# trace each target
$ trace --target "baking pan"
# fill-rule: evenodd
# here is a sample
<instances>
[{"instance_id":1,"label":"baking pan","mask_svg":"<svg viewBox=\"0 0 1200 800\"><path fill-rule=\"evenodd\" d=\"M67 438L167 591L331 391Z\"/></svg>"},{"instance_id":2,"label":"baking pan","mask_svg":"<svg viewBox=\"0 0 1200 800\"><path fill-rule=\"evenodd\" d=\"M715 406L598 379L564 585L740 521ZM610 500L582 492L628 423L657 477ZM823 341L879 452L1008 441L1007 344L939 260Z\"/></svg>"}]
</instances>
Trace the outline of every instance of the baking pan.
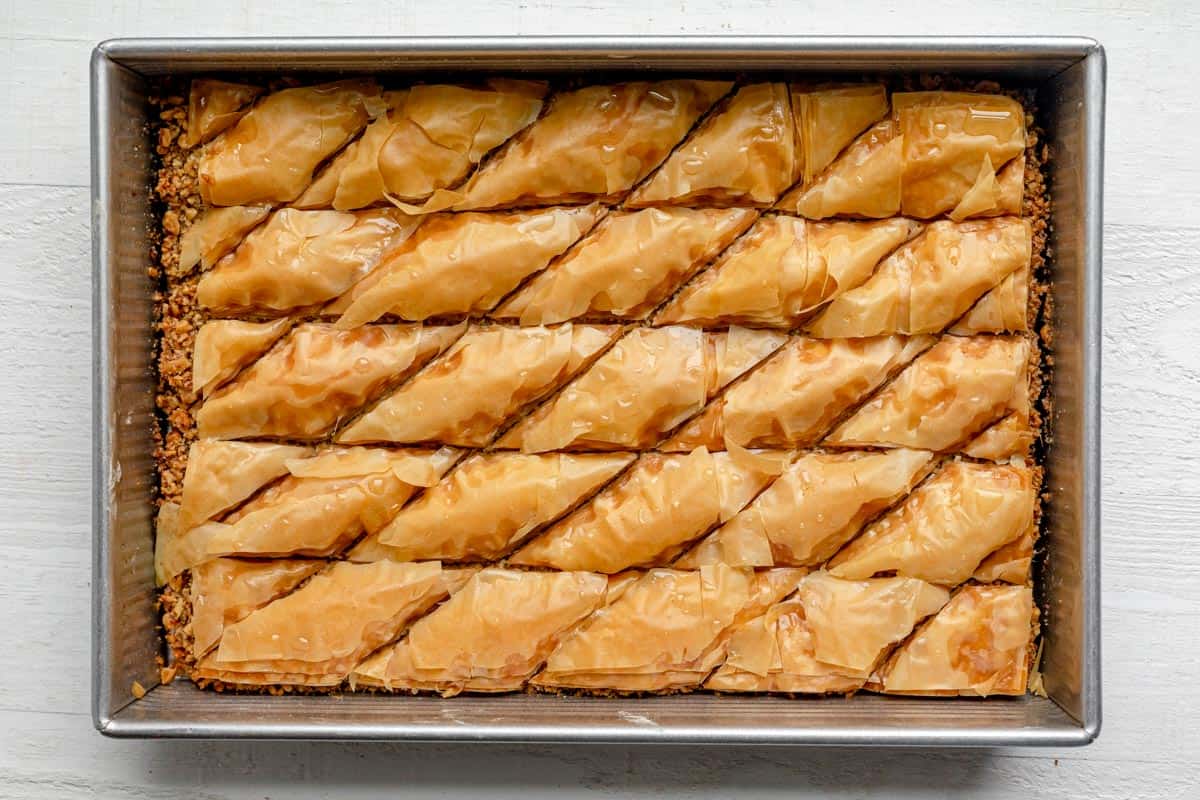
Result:
<instances>
[{"instance_id":1,"label":"baking pan","mask_svg":"<svg viewBox=\"0 0 1200 800\"><path fill-rule=\"evenodd\" d=\"M92 57L92 152L94 383L93 719L98 730L111 736L431 740L961 746L1086 744L1100 727L1099 487L1102 160L1105 63L1101 45L1087 38L656 37L652 38L521 37L515 38L206 39L116 40L97 45ZM1047 696L982 700L861 695L846 698L735 697L704 695L616 699L524 695L441 698L396 696L237 696L198 691L187 680L159 686L155 659L163 647L156 626L151 503L155 480L153 466L152 287L145 274L154 221L149 190L153 180L147 94L155 77L220 72L353 72L415 77L432 72L591 72L613 71L845 73L933 71L982 76L1036 87L1055 155L1049 164L1053 198L1052 277L1055 305L1053 441L1048 454L1046 489L1052 493L1042 541L1049 553L1039 576L1045 637L1041 664ZM134 703L133 681L150 690Z\"/></svg>"}]
</instances>

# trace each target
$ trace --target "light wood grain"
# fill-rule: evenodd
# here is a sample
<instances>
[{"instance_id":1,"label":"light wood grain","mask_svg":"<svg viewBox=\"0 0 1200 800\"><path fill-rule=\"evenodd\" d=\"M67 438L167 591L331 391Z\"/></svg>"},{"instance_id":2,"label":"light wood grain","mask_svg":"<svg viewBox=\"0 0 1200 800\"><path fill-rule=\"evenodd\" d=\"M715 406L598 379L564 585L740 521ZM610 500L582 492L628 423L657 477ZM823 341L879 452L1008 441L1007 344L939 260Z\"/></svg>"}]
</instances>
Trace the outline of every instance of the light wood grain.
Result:
<instances>
[{"instance_id":1,"label":"light wood grain","mask_svg":"<svg viewBox=\"0 0 1200 800\"><path fill-rule=\"evenodd\" d=\"M1194 3L1014 0L1003 4L798 2L781 9L760 0L676 0L656 4L610 0L535 0L508 6L488 0L443 4L406 0L170 4L125 0L96 4L79 0L6 1L0 18L0 363L0 488L5 516L5 573L0 582L0 675L0 797L287 798L408 796L573 797L591 793L816 797L937 796L1093 798L1196 797L1200 771L1199 707L1188 689L1200 683L1200 480L1196 443L1200 437L1200 168L1191 154L1200 124L1200 99L1193 87L1200 64L1200 7ZM123 742L105 740L93 731L87 713L90 564L90 317L86 66L92 44L112 36L208 34L581 33L1047 33L1095 35L1109 54L1104 347L1104 635L1105 729L1096 746L1072 751L951 752L589 747Z\"/></svg>"}]
</instances>

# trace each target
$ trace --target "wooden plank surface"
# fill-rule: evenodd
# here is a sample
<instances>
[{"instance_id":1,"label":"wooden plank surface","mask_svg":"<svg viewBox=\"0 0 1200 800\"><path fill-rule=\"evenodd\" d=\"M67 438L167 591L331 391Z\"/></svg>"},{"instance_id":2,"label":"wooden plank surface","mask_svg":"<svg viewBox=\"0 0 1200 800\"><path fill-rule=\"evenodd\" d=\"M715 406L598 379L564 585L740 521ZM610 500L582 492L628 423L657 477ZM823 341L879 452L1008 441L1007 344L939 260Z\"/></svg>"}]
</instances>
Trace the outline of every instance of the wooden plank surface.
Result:
<instances>
[{"instance_id":1,"label":"wooden plank surface","mask_svg":"<svg viewBox=\"0 0 1200 800\"><path fill-rule=\"evenodd\" d=\"M0 488L6 520L6 573L0 581L0 673L9 678L0 685L0 798L130 797L135 798L288 798L405 796L572 797L593 793L815 797L932 796L1108 798L1200 796L1200 738L1191 688L1200 681L1200 478L1195 443L1200 436L1200 172L1195 156L1200 108L1193 77L1200 71L1200 5L1118 0L1012 1L1001 4L798 2L782 8L760 0L674 0L655 4L612 0L432 3L322 1L287 5L263 2L162 3L145 0L6 0L0 6L0 209ZM1087 34L1101 39L1109 54L1104 347L1104 641L1105 727L1098 744L1080 750L955 752L593 747L124 742L105 740L92 730L87 712L90 567L90 316L86 67L92 44L112 36L210 34L515 34L638 33Z\"/></svg>"}]
</instances>

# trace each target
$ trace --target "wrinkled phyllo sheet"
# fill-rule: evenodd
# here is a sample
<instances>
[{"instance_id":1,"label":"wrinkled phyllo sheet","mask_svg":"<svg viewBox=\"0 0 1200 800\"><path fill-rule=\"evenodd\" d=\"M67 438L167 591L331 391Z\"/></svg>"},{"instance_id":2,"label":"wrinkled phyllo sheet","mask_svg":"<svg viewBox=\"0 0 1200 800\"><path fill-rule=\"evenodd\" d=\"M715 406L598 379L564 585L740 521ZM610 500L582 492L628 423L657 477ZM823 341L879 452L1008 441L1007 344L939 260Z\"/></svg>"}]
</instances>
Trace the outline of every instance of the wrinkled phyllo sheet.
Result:
<instances>
[{"instance_id":1,"label":"wrinkled phyllo sheet","mask_svg":"<svg viewBox=\"0 0 1200 800\"><path fill-rule=\"evenodd\" d=\"M936 615L921 626L916 634L895 650L868 685L890 693L907 694L960 695L1023 694L1028 680L1031 637L1030 618L1038 616L1029 586L969 585L959 589Z\"/></svg>"},{"instance_id":2,"label":"wrinkled phyllo sheet","mask_svg":"<svg viewBox=\"0 0 1200 800\"><path fill-rule=\"evenodd\" d=\"M534 675L564 637L609 600L610 579L588 572L526 572L490 567L474 575L463 588L433 612L415 623L406 638L394 646L382 649L356 669L350 678L358 684L389 689L432 690L450 696L464 691L501 692L519 689Z\"/></svg>"},{"instance_id":3,"label":"wrinkled phyllo sheet","mask_svg":"<svg viewBox=\"0 0 1200 800\"><path fill-rule=\"evenodd\" d=\"M510 558L510 564L615 573L635 566L666 566L684 546L743 508L773 477L771 467L728 453L711 454L702 446L686 455L646 453L617 481L605 488L583 507L539 535Z\"/></svg>"},{"instance_id":4,"label":"wrinkled phyllo sheet","mask_svg":"<svg viewBox=\"0 0 1200 800\"><path fill-rule=\"evenodd\" d=\"M894 645L908 637L919 622L942 609L950 598L947 590L915 578L891 577L847 581L822 572L813 572L802 579L795 595L739 626L730 637L726 662L705 681L706 688L729 692L766 691L817 693L851 692L862 687Z\"/></svg>"},{"instance_id":5,"label":"wrinkled phyllo sheet","mask_svg":"<svg viewBox=\"0 0 1200 800\"><path fill-rule=\"evenodd\" d=\"M725 660L730 636L737 625L763 613L770 605L794 591L804 570L784 569L759 572L717 565L692 571L654 569L639 577L614 601L597 611L549 655L544 670L532 679L533 686L544 689L599 689L611 691L678 691L698 688L710 672Z\"/></svg>"},{"instance_id":6,"label":"wrinkled phyllo sheet","mask_svg":"<svg viewBox=\"0 0 1200 800\"><path fill-rule=\"evenodd\" d=\"M367 655L393 639L470 576L462 570L443 570L439 562L401 563L382 561L365 564L338 562L324 567L295 591L278 598L223 628L215 650L198 661L195 671L199 677L235 684L298 683L308 685L340 685Z\"/></svg>"},{"instance_id":7,"label":"wrinkled phyllo sheet","mask_svg":"<svg viewBox=\"0 0 1200 800\"><path fill-rule=\"evenodd\" d=\"M624 336L579 377L499 438L496 446L534 452L568 449L642 449L651 447L672 430L697 413L722 389L757 365L785 342L788 337L778 332L735 328L717 333L682 327L636 328Z\"/></svg>"},{"instance_id":8,"label":"wrinkled phyllo sheet","mask_svg":"<svg viewBox=\"0 0 1200 800\"><path fill-rule=\"evenodd\" d=\"M1020 213L1024 186L1025 112L1018 101L999 95L934 91L891 94L891 113L868 128L818 174L792 188L779 202L778 207L815 219L839 216L877 218L901 215L926 219L944 215L952 219Z\"/></svg>"},{"instance_id":9,"label":"wrinkled phyllo sheet","mask_svg":"<svg viewBox=\"0 0 1200 800\"><path fill-rule=\"evenodd\" d=\"M218 688L454 694L513 692L1023 694L1031 670L1038 616L1030 589L1040 521L1041 344L1038 335L1045 216L1029 213L1025 185L1042 190L1024 106L1002 93L892 92L879 83L824 83L774 78L669 78L603 83L482 76L432 83L353 78L315 85L196 80L165 138L164 201L163 386L167 428L154 557L173 655L198 683Z\"/></svg>"}]
</instances>

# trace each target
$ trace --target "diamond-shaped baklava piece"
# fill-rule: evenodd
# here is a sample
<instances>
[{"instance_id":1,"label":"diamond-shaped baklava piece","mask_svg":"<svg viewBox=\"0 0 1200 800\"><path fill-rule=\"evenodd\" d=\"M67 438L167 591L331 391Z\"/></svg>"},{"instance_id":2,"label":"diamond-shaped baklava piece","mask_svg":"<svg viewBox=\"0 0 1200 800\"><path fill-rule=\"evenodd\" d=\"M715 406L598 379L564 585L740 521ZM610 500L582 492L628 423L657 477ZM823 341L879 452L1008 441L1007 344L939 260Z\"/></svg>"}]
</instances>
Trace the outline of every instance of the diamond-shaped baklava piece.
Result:
<instances>
[{"instance_id":1,"label":"diamond-shaped baklava piece","mask_svg":"<svg viewBox=\"0 0 1200 800\"><path fill-rule=\"evenodd\" d=\"M835 298L806 329L810 335L825 338L928 333L938 333L964 315L981 297L1016 273L1027 274L1031 256L1031 233L1028 221L1012 218L960 222L940 221L929 224L921 235L889 256L866 281Z\"/></svg>"},{"instance_id":2,"label":"diamond-shaped baklava piece","mask_svg":"<svg viewBox=\"0 0 1200 800\"><path fill-rule=\"evenodd\" d=\"M779 201L778 207L814 219L842 216L882 218L899 214L925 219L945 215L957 220L969 217L1020 213L1023 184L1023 153L1025 145L1025 118L1020 103L1001 95L948 92L893 93L893 114L871 127L810 182L800 184Z\"/></svg>"},{"instance_id":3,"label":"diamond-shaped baklava piece","mask_svg":"<svg viewBox=\"0 0 1200 800\"><path fill-rule=\"evenodd\" d=\"M311 559L275 560L249 560L218 558L192 568L189 595L192 603L191 630L193 636L192 653L197 659L206 654L218 643L225 627L242 620L258 609L293 590L296 586L325 566L325 562Z\"/></svg>"},{"instance_id":4,"label":"diamond-shaped baklava piece","mask_svg":"<svg viewBox=\"0 0 1200 800\"><path fill-rule=\"evenodd\" d=\"M728 441L744 447L782 448L809 447L820 441L838 421L934 342L931 336L906 337L895 336L856 340L821 340L795 336L769 359L714 401L659 448L666 451L688 451L703 444L711 450L723 449Z\"/></svg>"},{"instance_id":5,"label":"diamond-shaped baklava piece","mask_svg":"<svg viewBox=\"0 0 1200 800\"><path fill-rule=\"evenodd\" d=\"M290 684L314 686L337 686L368 654L400 635L410 624L469 578L469 572L443 570L438 562L410 564L382 561L364 564L337 562L315 575L299 589L249 614L242 620L225 627L216 650L201 660L192 673L198 678L247 685Z\"/></svg>"},{"instance_id":6,"label":"diamond-shaped baklava piece","mask_svg":"<svg viewBox=\"0 0 1200 800\"><path fill-rule=\"evenodd\" d=\"M727 332L709 333L682 327L640 328L628 333L564 390L504 434L497 446L535 452L563 449L633 449L652 446L667 432L695 414L721 388L762 360L787 339L783 334L734 328Z\"/></svg>"},{"instance_id":7,"label":"diamond-shaped baklava piece","mask_svg":"<svg viewBox=\"0 0 1200 800\"><path fill-rule=\"evenodd\" d=\"M869 222L813 223L791 216L769 215L762 218L711 267L683 289L655 317L655 323L727 324L740 323L790 328L802 323L824 304L863 283L871 276L878 263L920 230L920 224L904 219Z\"/></svg>"},{"instance_id":8,"label":"diamond-shaped baklava piece","mask_svg":"<svg viewBox=\"0 0 1200 800\"><path fill-rule=\"evenodd\" d=\"M443 214L425 220L412 237L383 261L377 269L328 308L327 313L340 313L338 327L351 328L389 315L410 321L450 315L483 314L490 311L525 279L537 273L590 230L603 213L599 205L520 212Z\"/></svg>"},{"instance_id":9,"label":"diamond-shaped baklava piece","mask_svg":"<svg viewBox=\"0 0 1200 800\"><path fill-rule=\"evenodd\" d=\"M154 523L154 557L155 579L157 587L165 585L190 568L211 559L207 552L207 543L212 534L221 528L221 523L211 522L187 528L180 525L180 505L173 502L163 502L159 508Z\"/></svg>"},{"instance_id":10,"label":"diamond-shaped baklava piece","mask_svg":"<svg viewBox=\"0 0 1200 800\"><path fill-rule=\"evenodd\" d=\"M228 131L207 146L200 160L198 176L200 194L207 204L225 206L290 202L298 197L311 182L314 170L366 126L372 110L378 111L382 101L379 87L372 82L359 80L280 90L262 99Z\"/></svg>"},{"instance_id":11,"label":"diamond-shaped baklava piece","mask_svg":"<svg viewBox=\"0 0 1200 800\"><path fill-rule=\"evenodd\" d=\"M685 545L739 512L774 476L756 464L728 453L711 454L702 447L687 455L644 454L630 470L579 509L532 540L508 560L512 564L560 569L615 573L631 567L666 565Z\"/></svg>"},{"instance_id":12,"label":"diamond-shaped baklava piece","mask_svg":"<svg viewBox=\"0 0 1200 800\"><path fill-rule=\"evenodd\" d=\"M193 444L189 450L180 505L179 525L186 530L230 510L271 482L288 474L288 462L311 455L311 448L267 443L259 443L204 440Z\"/></svg>"},{"instance_id":13,"label":"diamond-shaped baklava piece","mask_svg":"<svg viewBox=\"0 0 1200 800\"><path fill-rule=\"evenodd\" d=\"M829 446L848 447L900 446L941 451L956 450L989 425L1015 413L1023 429L1029 427L1028 341L1016 336L987 336L967 337L945 336L914 360L903 372L845 421L824 441Z\"/></svg>"},{"instance_id":14,"label":"diamond-shaped baklava piece","mask_svg":"<svg viewBox=\"0 0 1200 800\"><path fill-rule=\"evenodd\" d=\"M386 442L409 443L434 442L479 448L489 443L501 427L520 410L560 386L593 361L621 332L617 326L564 325L551 328L541 327L519 328L498 326L472 327L445 354L367 412L337 437L340 443Z\"/></svg>"},{"instance_id":15,"label":"diamond-shaped baklava piece","mask_svg":"<svg viewBox=\"0 0 1200 800\"><path fill-rule=\"evenodd\" d=\"M375 209L350 213L334 211L305 211L287 208L276 211L266 223L249 233L236 249L203 275L197 287L197 299L203 307L222 313L276 315L330 301L356 284L412 234L420 220L395 209Z\"/></svg>"},{"instance_id":16,"label":"diamond-shaped baklava piece","mask_svg":"<svg viewBox=\"0 0 1200 800\"><path fill-rule=\"evenodd\" d=\"M861 530L864 525L905 496L935 465L929 452L897 449L878 453L804 453L786 466L780 476L747 506L673 564L678 568L695 568L707 564L724 563L734 566L813 566L823 563Z\"/></svg>"},{"instance_id":17,"label":"diamond-shaped baklava piece","mask_svg":"<svg viewBox=\"0 0 1200 800\"><path fill-rule=\"evenodd\" d=\"M180 139L180 144L187 149L206 142L236 123L244 116L250 104L262 93L262 89L256 86L209 79L196 79L191 82L187 116L187 127Z\"/></svg>"},{"instance_id":18,"label":"diamond-shaped baklava piece","mask_svg":"<svg viewBox=\"0 0 1200 800\"><path fill-rule=\"evenodd\" d=\"M387 111L374 119L359 138L338 154L294 204L298 207L349 210L396 200L421 201L438 189L455 186L466 177L473 167L488 153L534 121L540 112L547 87L544 82L490 79L480 86L418 85L399 91L386 92Z\"/></svg>"},{"instance_id":19,"label":"diamond-shaped baklava piece","mask_svg":"<svg viewBox=\"0 0 1200 800\"><path fill-rule=\"evenodd\" d=\"M747 209L709 209L667 208L611 213L581 242L502 304L491 316L504 319L517 319L524 325L553 323L578 318L643 319L685 281L703 267L752 223L756 213Z\"/></svg>"},{"instance_id":20,"label":"diamond-shaped baklava piece","mask_svg":"<svg viewBox=\"0 0 1200 800\"><path fill-rule=\"evenodd\" d=\"M1022 585L1030 583L1032 563L1037 536L1037 526L1030 526L1021 536L989 554L976 569L972 576L973 580L984 583L1002 582Z\"/></svg>"},{"instance_id":21,"label":"diamond-shaped baklava piece","mask_svg":"<svg viewBox=\"0 0 1200 800\"><path fill-rule=\"evenodd\" d=\"M973 458L996 461L1003 461L1015 456L1025 458L1029 456L1034 439L1034 432L1030 427L1028 417L1022 412L1014 412L988 427L962 448L963 454Z\"/></svg>"},{"instance_id":22,"label":"diamond-shaped baklava piece","mask_svg":"<svg viewBox=\"0 0 1200 800\"><path fill-rule=\"evenodd\" d=\"M867 527L865 531L835 555L827 567L837 577L860 579L883 573L919 578L930 582L952 586L969 579L987 555L1030 532L1034 526L1036 499L1035 475L1029 467L954 461L946 464L895 508Z\"/></svg>"},{"instance_id":23,"label":"diamond-shaped baklava piece","mask_svg":"<svg viewBox=\"0 0 1200 800\"><path fill-rule=\"evenodd\" d=\"M441 606L413 624L404 640L377 653L355 670L350 678L353 684L412 691L437 691L448 697L463 692L502 692L520 689L557 646L562 636L604 603L610 581L604 576L583 572L526 572L492 568L481 571Z\"/></svg>"},{"instance_id":24,"label":"diamond-shaped baklava piece","mask_svg":"<svg viewBox=\"0 0 1200 800\"><path fill-rule=\"evenodd\" d=\"M661 204L734 205L770 206L798 175L795 123L791 111L787 84L761 83L740 87L731 98L702 122L691 136L670 155L660 169L629 198L628 205L637 207Z\"/></svg>"},{"instance_id":25,"label":"diamond-shaped baklava piece","mask_svg":"<svg viewBox=\"0 0 1200 800\"><path fill-rule=\"evenodd\" d=\"M670 80L655 82L632 82L613 85L588 86L554 95L544 115L515 137L458 189L436 192L423 210L476 210L599 200L616 201L660 164L694 124L732 85L725 81Z\"/></svg>"},{"instance_id":26,"label":"diamond-shaped baklava piece","mask_svg":"<svg viewBox=\"0 0 1200 800\"><path fill-rule=\"evenodd\" d=\"M268 556L298 555L324 557L336 554L364 533L373 534L383 528L418 489L434 485L461 455L448 447L438 451L407 451L357 447L326 450L308 458L291 459L286 464L289 474L224 517L221 523L211 524L204 551L210 556L231 555Z\"/></svg>"},{"instance_id":27,"label":"diamond-shaped baklava piece","mask_svg":"<svg viewBox=\"0 0 1200 800\"><path fill-rule=\"evenodd\" d=\"M193 349L192 372L193 391L200 396L206 396L235 376L239 371L259 358L292 327L292 319L283 318L270 322L259 323L237 320L210 320L202 325L196 335Z\"/></svg>"},{"instance_id":28,"label":"diamond-shaped baklava piece","mask_svg":"<svg viewBox=\"0 0 1200 800\"><path fill-rule=\"evenodd\" d=\"M904 169L901 181L901 206L903 213L922 218L945 214L958 219L999 210L1002 191L996 171L1023 154L1025 146L1025 114L1019 102L1004 95L933 91L892 94L892 102L904 148Z\"/></svg>"},{"instance_id":29,"label":"diamond-shaped baklava piece","mask_svg":"<svg viewBox=\"0 0 1200 800\"><path fill-rule=\"evenodd\" d=\"M1029 291L1031 270L1028 265L1024 265L1011 273L981 297L947 332L954 334L1021 332L1029 330Z\"/></svg>"},{"instance_id":30,"label":"diamond-shaped baklava piece","mask_svg":"<svg viewBox=\"0 0 1200 800\"><path fill-rule=\"evenodd\" d=\"M492 452L472 455L432 488L401 510L385 528L356 545L346 556L352 560L376 560L387 557L397 561L428 559L477 561L499 559L538 528L553 521L591 495L631 463L636 456L626 453L588 454Z\"/></svg>"},{"instance_id":31,"label":"diamond-shaped baklava piece","mask_svg":"<svg viewBox=\"0 0 1200 800\"><path fill-rule=\"evenodd\" d=\"M529 681L537 688L656 692L697 688L725 657L729 636L737 624L762 614L771 605L792 592L805 571L784 569L756 572L718 565L694 571L650 570L626 588L615 601L595 612L550 655L544 670Z\"/></svg>"},{"instance_id":32,"label":"diamond-shaped baklava piece","mask_svg":"<svg viewBox=\"0 0 1200 800\"><path fill-rule=\"evenodd\" d=\"M270 215L271 207L264 205L210 208L204 212L183 233L180 239L179 261L176 274L187 274L198 264L206 271L241 243L244 238Z\"/></svg>"},{"instance_id":33,"label":"diamond-shaped baklava piece","mask_svg":"<svg viewBox=\"0 0 1200 800\"><path fill-rule=\"evenodd\" d=\"M466 326L437 327L416 325L371 325L342 331L329 324L309 323L296 327L289 336L230 383L213 393L196 413L200 436L207 438L244 438L254 436L302 439L318 438L396 385L459 338Z\"/></svg>"},{"instance_id":34,"label":"diamond-shaped baklava piece","mask_svg":"<svg viewBox=\"0 0 1200 800\"><path fill-rule=\"evenodd\" d=\"M801 185L807 185L865 130L888 114L889 104L886 88L881 84L811 86L795 83L791 87L791 103L796 125L800 151Z\"/></svg>"},{"instance_id":35,"label":"diamond-shaped baklava piece","mask_svg":"<svg viewBox=\"0 0 1200 800\"><path fill-rule=\"evenodd\" d=\"M937 615L920 627L915 635L893 653L869 687L889 693L945 695L1020 695L1025 693L1031 660L1030 643L1036 618L1031 588L1022 586L967 585L959 589Z\"/></svg>"},{"instance_id":36,"label":"diamond-shaped baklava piece","mask_svg":"<svg viewBox=\"0 0 1200 800\"><path fill-rule=\"evenodd\" d=\"M811 219L825 219L837 216L871 218L885 218L900 214L900 181L903 168L903 141L896 135L897 123L889 117L875 124L865 131L824 170L812 180L796 186L778 201L777 208Z\"/></svg>"},{"instance_id":37,"label":"diamond-shaped baklava piece","mask_svg":"<svg viewBox=\"0 0 1200 800\"><path fill-rule=\"evenodd\" d=\"M731 636L726 661L704 684L705 688L733 692L759 692L763 691L817 693L850 692L863 686L882 657L896 643L907 637L920 621L944 607L950 595L945 589L912 578L883 578L860 581L842 580L818 571L802 579L794 598L772 606L765 614L741 625Z\"/></svg>"}]
</instances>

